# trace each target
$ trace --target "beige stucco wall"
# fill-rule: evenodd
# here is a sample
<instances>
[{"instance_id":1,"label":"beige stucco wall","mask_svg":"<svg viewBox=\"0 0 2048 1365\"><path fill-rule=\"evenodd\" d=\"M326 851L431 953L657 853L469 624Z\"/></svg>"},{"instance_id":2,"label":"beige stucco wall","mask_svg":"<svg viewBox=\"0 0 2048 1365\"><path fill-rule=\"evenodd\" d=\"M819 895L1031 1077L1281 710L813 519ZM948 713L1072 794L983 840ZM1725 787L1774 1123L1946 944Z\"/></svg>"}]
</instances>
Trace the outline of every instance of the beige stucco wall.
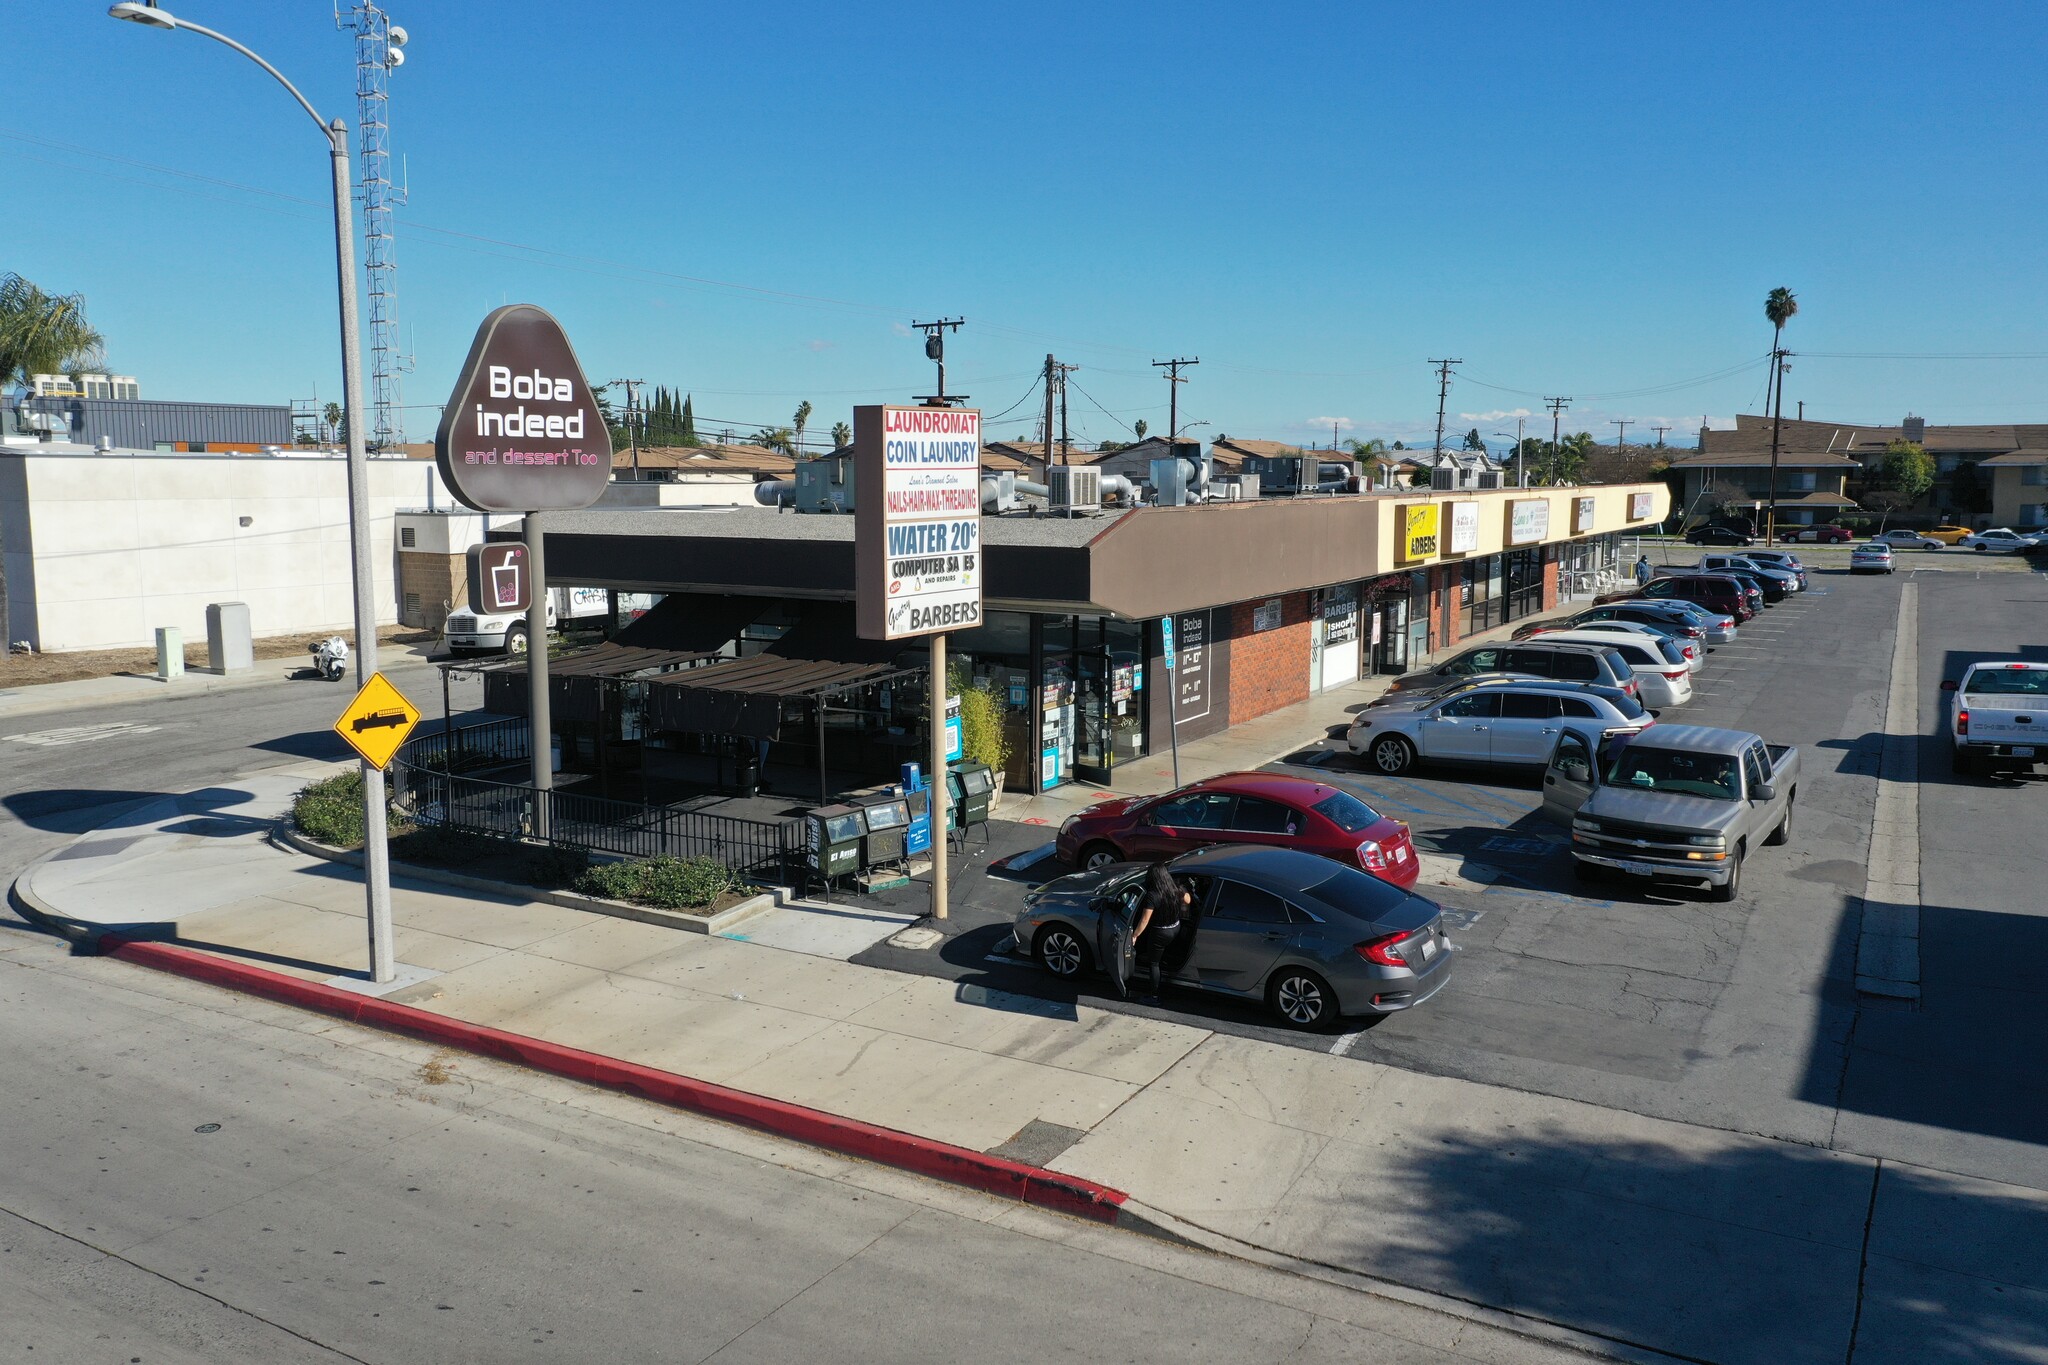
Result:
<instances>
[{"instance_id":1,"label":"beige stucco wall","mask_svg":"<svg viewBox=\"0 0 2048 1365\"><path fill-rule=\"evenodd\" d=\"M2048 482L2028 485L2021 482L2030 470L2037 477L2048 478L2048 465L2033 466L1997 466L1993 468L1991 525L2015 528L2043 526L2048 521Z\"/></svg>"}]
</instances>

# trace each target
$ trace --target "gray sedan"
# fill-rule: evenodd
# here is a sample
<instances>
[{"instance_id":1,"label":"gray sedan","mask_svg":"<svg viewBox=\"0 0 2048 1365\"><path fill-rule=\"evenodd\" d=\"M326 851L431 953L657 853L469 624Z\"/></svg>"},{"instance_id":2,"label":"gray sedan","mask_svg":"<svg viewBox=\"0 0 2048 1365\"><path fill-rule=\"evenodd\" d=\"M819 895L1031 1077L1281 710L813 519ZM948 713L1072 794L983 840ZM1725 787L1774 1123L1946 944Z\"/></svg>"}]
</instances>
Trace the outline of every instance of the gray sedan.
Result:
<instances>
[{"instance_id":1,"label":"gray sedan","mask_svg":"<svg viewBox=\"0 0 2048 1365\"><path fill-rule=\"evenodd\" d=\"M1438 904L1351 868L1297 850L1225 844L1175 858L1171 869L1193 893L1193 909L1161 967L1172 985L1263 1003L1286 1025L1306 1029L1327 1027L1346 1015L1383 1015L1412 1007L1438 992L1449 979L1453 953ZM1057 977L1072 979L1100 966L1122 992L1131 970L1131 926L1141 897L1145 865L1122 863L1057 879L1029 893L1014 926L1014 941Z\"/></svg>"}]
</instances>

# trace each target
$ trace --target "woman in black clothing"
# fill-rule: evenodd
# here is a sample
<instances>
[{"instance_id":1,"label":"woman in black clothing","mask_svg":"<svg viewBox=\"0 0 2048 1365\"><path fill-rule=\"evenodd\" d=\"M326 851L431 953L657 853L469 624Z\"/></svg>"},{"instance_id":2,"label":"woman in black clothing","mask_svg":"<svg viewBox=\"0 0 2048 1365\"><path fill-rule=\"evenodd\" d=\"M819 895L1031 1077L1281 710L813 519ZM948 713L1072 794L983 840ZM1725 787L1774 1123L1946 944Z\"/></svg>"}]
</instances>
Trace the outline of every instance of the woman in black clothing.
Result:
<instances>
[{"instance_id":1,"label":"woman in black clothing","mask_svg":"<svg viewBox=\"0 0 2048 1365\"><path fill-rule=\"evenodd\" d=\"M1151 987L1145 1001L1156 1001L1162 987L1161 960L1182 931L1192 896L1171 873L1165 861L1153 863L1148 872L1143 900L1133 927L1137 965L1148 973Z\"/></svg>"}]
</instances>

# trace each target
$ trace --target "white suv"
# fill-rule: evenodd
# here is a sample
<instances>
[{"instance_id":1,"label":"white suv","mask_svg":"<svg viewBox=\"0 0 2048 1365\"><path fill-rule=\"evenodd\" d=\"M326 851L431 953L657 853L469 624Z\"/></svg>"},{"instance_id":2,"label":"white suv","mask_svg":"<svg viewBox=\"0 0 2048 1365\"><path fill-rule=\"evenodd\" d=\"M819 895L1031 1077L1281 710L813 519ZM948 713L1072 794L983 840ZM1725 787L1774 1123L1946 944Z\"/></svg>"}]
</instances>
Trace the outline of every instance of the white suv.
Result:
<instances>
[{"instance_id":1,"label":"white suv","mask_svg":"<svg viewBox=\"0 0 2048 1365\"><path fill-rule=\"evenodd\" d=\"M1619 651L1633 671L1642 704L1654 710L1687 704L1692 698L1691 665L1675 642L1649 636L1631 636L1609 631L1572 631L1545 632L1531 638L1533 642L1603 644Z\"/></svg>"}]
</instances>

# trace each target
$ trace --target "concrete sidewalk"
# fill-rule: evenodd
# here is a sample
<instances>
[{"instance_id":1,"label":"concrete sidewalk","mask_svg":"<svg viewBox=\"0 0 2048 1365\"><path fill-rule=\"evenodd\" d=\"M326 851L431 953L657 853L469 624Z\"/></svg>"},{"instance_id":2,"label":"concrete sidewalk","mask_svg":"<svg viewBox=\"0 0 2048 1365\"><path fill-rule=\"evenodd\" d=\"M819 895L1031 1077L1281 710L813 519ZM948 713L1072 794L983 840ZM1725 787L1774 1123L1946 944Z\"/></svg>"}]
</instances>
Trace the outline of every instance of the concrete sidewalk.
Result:
<instances>
[{"instance_id":1,"label":"concrete sidewalk","mask_svg":"<svg viewBox=\"0 0 2048 1365\"><path fill-rule=\"evenodd\" d=\"M0 688L0 719L86 707L110 706L275 685L292 681L300 671L310 668L308 654L256 661L250 669L227 675L189 668L180 676L167 681L145 674L125 673L67 681ZM378 650L378 668L426 660L420 646L384 643ZM349 677L336 686L339 706L354 694L352 662Z\"/></svg>"},{"instance_id":2,"label":"concrete sidewalk","mask_svg":"<svg viewBox=\"0 0 2048 1365\"><path fill-rule=\"evenodd\" d=\"M1647 1350L1718 1362L1842 1361L1845 1356L2048 1360L2048 1266L2039 1255L2048 1195L1361 1062L1335 1036L1327 1053L1281 1047L1179 1024L853 966L834 956L668 929L509 896L485 896L400 877L393 894L401 983L382 994L392 1004L677 1074L1100 1183L1197 1243L1341 1281L1408 1286L1452 1312L1506 1310L1528 1326L1560 1324L1582 1344L1639 1359ZM19 901L73 928L173 941L229 962L366 992L361 888L353 869L279 849L268 836L298 782L327 770L312 766L147 804L105 824L21 875Z\"/></svg>"}]
</instances>

